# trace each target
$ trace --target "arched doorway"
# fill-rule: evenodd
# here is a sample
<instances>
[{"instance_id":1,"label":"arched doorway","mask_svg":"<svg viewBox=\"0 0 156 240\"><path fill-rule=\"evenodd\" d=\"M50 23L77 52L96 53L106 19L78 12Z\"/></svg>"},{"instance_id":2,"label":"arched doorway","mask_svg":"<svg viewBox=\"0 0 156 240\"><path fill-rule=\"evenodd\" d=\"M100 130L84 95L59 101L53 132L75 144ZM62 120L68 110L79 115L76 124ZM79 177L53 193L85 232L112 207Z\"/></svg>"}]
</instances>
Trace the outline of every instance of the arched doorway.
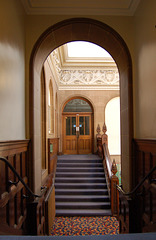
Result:
<instances>
[{"instance_id":1,"label":"arched doorway","mask_svg":"<svg viewBox=\"0 0 156 240\"><path fill-rule=\"evenodd\" d=\"M93 135L94 137L93 130L93 108L90 102L89 102L85 99L81 97L75 97L73 98L68 100L64 105L62 113L62 123L63 129L62 127L63 145L63 153L66 154L88 154L92 153L93 149Z\"/></svg>"},{"instance_id":2,"label":"arched doorway","mask_svg":"<svg viewBox=\"0 0 156 240\"><path fill-rule=\"evenodd\" d=\"M34 183L32 187L36 190L40 188L39 183L41 183L40 174L39 174L41 162L40 142L41 137L40 124L39 120L40 118L40 108L39 104L40 100L40 95L37 93L40 92L40 76L42 67L45 60L52 50L68 42L78 40L92 42L106 49L113 57L118 67L120 78L120 87L121 109L121 158L123 186L125 190L130 190L132 181L132 169L131 169L133 126L133 116L132 93L132 66L130 54L126 44L119 34L109 26L101 22L92 19L82 18L75 19L69 19L56 24L48 29L40 36L33 49L30 61L30 95L30 132L32 156L32 161L34 169L34 172L32 167L32 179L34 176ZM37 164L38 168L34 168Z\"/></svg>"}]
</instances>

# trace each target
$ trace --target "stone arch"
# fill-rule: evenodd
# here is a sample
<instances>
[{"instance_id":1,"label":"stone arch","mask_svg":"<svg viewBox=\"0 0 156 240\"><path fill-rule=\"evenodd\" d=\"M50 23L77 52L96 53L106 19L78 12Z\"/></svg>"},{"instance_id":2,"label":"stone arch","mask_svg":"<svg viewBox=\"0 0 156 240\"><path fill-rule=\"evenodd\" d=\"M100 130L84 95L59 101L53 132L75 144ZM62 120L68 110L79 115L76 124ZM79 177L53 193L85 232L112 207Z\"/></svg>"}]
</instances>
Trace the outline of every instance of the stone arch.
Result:
<instances>
[{"instance_id":1,"label":"stone arch","mask_svg":"<svg viewBox=\"0 0 156 240\"><path fill-rule=\"evenodd\" d=\"M123 186L125 190L129 190L131 188L132 176L131 164L132 162L132 148L133 126L133 116L132 93L132 66L131 57L127 45L118 33L113 29L107 25L96 20L85 18L75 18L71 19L65 20L56 24L49 28L40 36L33 49L30 61L30 136L32 145L31 148L32 152L31 153L34 170L33 169L34 177L34 183L32 187L36 192L40 187L40 174L38 174L39 168L35 169L36 161L41 162L41 154L38 150L40 145L40 135L39 131L40 129L38 121L39 117L39 107L40 97L38 93L40 89L40 76L42 67L45 60L52 50L68 42L78 40L86 41L94 43L104 48L111 54L115 61L119 70L120 80L121 115L121 145L122 153L121 151L122 165L122 174Z\"/></svg>"}]
</instances>

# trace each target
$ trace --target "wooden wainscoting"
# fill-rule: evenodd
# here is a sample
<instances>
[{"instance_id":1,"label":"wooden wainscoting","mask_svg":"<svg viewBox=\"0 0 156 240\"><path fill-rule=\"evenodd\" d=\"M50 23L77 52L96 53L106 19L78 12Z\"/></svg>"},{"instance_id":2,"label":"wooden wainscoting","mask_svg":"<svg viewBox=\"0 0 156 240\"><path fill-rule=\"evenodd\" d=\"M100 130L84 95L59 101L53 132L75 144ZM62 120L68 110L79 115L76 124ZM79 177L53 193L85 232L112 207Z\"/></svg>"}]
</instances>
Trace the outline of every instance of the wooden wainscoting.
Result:
<instances>
[{"instance_id":1,"label":"wooden wainscoting","mask_svg":"<svg viewBox=\"0 0 156 240\"><path fill-rule=\"evenodd\" d=\"M26 206L26 198L23 197L26 195L26 191L23 185L18 180L10 169L4 162L0 161L0 203L1 201L0 208L0 235L5 234L10 235L20 235L25 233ZM24 140L20 141L12 141L0 142L0 156L5 157L14 168L24 181L26 183L28 182L27 175L28 148L29 140ZM11 182L17 182L17 184L11 184L10 180ZM2 203L2 199L6 203L4 204Z\"/></svg>"},{"instance_id":2,"label":"wooden wainscoting","mask_svg":"<svg viewBox=\"0 0 156 240\"><path fill-rule=\"evenodd\" d=\"M155 169L150 175L137 190L133 195L131 193L128 197L120 193L120 208L119 215L120 227L121 233L145 232L149 232L156 231L156 173ZM134 186L137 186L143 178L147 176L147 175L156 165L156 140L150 140L134 139L133 142L134 157L133 160L133 178Z\"/></svg>"},{"instance_id":3,"label":"wooden wainscoting","mask_svg":"<svg viewBox=\"0 0 156 240\"><path fill-rule=\"evenodd\" d=\"M33 201L28 204L28 208L27 209L28 213L27 220L27 228L30 235L49 235L53 222L55 218L55 192L54 181L56 169L57 160L58 146L58 138L54 138L52 139L48 139L48 175L42 184L43 187L46 187L41 198L37 198Z\"/></svg>"},{"instance_id":4,"label":"wooden wainscoting","mask_svg":"<svg viewBox=\"0 0 156 240\"><path fill-rule=\"evenodd\" d=\"M155 166L156 166L156 140L148 140L136 139L133 141L134 151L134 159L135 177L135 185L139 183L143 177L145 177L151 169Z\"/></svg>"},{"instance_id":5,"label":"wooden wainscoting","mask_svg":"<svg viewBox=\"0 0 156 240\"><path fill-rule=\"evenodd\" d=\"M141 225L140 225L142 232L147 232L156 231L156 182L151 181L156 179L156 171L154 171L149 180L146 180L143 186L142 186L140 190L143 193L140 197L140 201L139 205L141 206ZM156 166L156 140L140 139L135 139L134 142L134 155L135 181L135 185L137 185L149 172L152 168Z\"/></svg>"}]
</instances>

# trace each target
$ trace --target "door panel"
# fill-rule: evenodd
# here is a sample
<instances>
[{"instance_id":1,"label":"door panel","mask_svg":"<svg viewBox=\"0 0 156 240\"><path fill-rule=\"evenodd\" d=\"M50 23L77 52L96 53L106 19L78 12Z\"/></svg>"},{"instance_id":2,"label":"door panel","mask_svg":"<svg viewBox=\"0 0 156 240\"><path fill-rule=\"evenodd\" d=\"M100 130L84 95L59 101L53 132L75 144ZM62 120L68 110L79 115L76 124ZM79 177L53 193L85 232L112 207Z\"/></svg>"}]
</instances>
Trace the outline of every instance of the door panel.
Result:
<instances>
[{"instance_id":1,"label":"door panel","mask_svg":"<svg viewBox=\"0 0 156 240\"><path fill-rule=\"evenodd\" d=\"M71 115L69 116L64 116L64 132L63 136L64 140L63 141L64 149L64 153L67 154L71 154L72 151L72 154L77 154L77 147L76 130L76 116Z\"/></svg>"},{"instance_id":2,"label":"door panel","mask_svg":"<svg viewBox=\"0 0 156 240\"><path fill-rule=\"evenodd\" d=\"M64 127L63 136L63 150L64 154L88 154L92 152L92 143L91 124L91 114L77 113L75 114L67 114L63 116L63 129Z\"/></svg>"}]
</instances>

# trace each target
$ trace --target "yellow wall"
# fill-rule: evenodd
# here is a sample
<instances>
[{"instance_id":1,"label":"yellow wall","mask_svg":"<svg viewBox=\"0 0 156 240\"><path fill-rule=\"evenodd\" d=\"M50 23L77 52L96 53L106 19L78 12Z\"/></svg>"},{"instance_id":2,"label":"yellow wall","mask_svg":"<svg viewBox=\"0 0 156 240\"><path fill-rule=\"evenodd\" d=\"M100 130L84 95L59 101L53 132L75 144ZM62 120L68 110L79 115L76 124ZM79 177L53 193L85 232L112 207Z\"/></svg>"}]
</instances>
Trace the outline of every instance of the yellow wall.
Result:
<instances>
[{"instance_id":1,"label":"yellow wall","mask_svg":"<svg viewBox=\"0 0 156 240\"><path fill-rule=\"evenodd\" d=\"M24 12L19 1L15 0L1 0L0 3L0 140L8 140L25 139L25 40L24 17Z\"/></svg>"},{"instance_id":2,"label":"yellow wall","mask_svg":"<svg viewBox=\"0 0 156 240\"><path fill-rule=\"evenodd\" d=\"M136 63L135 70L135 110L136 114L135 119L135 128L136 126L135 134L137 138L156 138L156 0L143 0L140 5L138 10L135 15L135 65Z\"/></svg>"}]
</instances>

